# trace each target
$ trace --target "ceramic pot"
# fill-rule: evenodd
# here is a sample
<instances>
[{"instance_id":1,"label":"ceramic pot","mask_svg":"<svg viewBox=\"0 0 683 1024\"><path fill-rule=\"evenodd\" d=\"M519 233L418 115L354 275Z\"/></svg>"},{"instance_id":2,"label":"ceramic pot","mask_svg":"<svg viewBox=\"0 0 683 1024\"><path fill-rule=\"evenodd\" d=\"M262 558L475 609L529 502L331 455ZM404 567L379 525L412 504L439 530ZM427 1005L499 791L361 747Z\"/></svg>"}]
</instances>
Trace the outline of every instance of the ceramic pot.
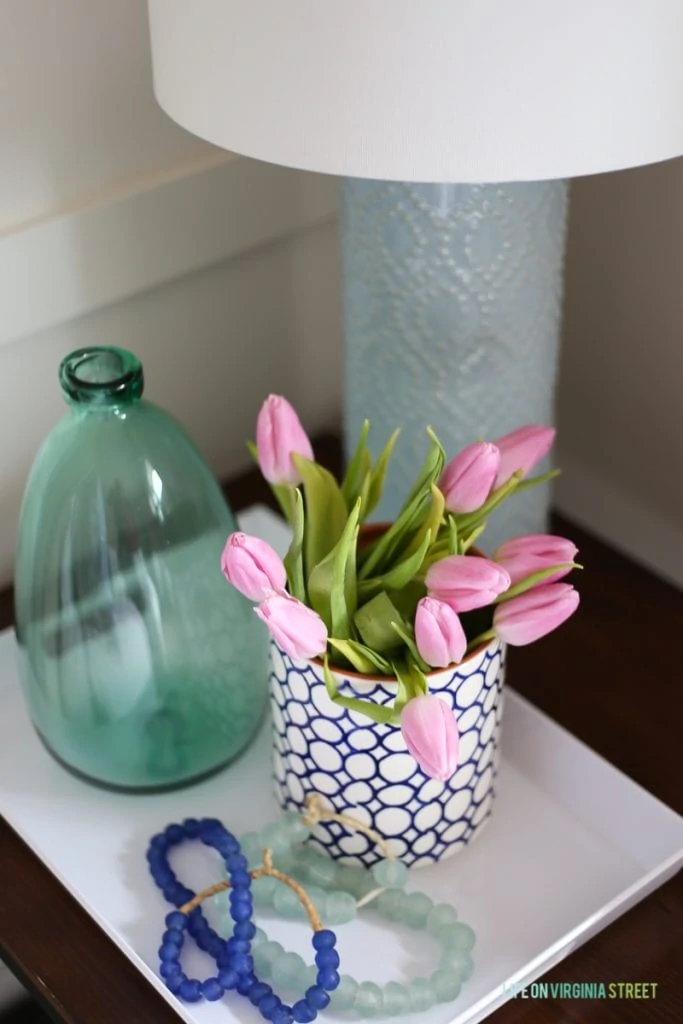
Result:
<instances>
[{"instance_id":1,"label":"ceramic pot","mask_svg":"<svg viewBox=\"0 0 683 1024\"><path fill-rule=\"evenodd\" d=\"M302 809L309 794L318 792L333 810L353 814L387 839L396 855L408 866L431 865L456 853L480 833L493 809L503 702L505 645L496 639L473 653L461 664L428 674L429 691L440 696L456 714L460 732L460 759L455 775L446 783L427 778L408 752L399 726L373 724L367 717L339 706L329 698L320 661L294 661L271 641L270 692L274 739L274 768L276 796L284 809ZM332 857L370 866L382 856L362 833L350 834L335 822L318 824L315 837ZM386 677L366 677L350 671L333 670L341 695L366 697L385 705L394 699L397 683Z\"/></svg>"}]
</instances>

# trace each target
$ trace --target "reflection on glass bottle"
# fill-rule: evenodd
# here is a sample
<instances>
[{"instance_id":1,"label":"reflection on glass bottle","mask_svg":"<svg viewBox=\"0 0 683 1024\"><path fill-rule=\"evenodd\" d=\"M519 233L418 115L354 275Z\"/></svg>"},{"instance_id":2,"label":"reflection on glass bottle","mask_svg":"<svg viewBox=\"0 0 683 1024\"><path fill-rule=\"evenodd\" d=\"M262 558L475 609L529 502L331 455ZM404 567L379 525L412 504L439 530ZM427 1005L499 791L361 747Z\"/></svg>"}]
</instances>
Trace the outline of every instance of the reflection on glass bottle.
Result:
<instances>
[{"instance_id":1,"label":"reflection on glass bottle","mask_svg":"<svg viewBox=\"0 0 683 1024\"><path fill-rule=\"evenodd\" d=\"M235 521L211 473L181 427L159 408L142 400L143 377L140 362L124 350L95 348L72 353L62 364L59 377L71 410L48 437L33 466L22 508L15 594L21 677L33 723L48 749L69 768L104 785L134 789L166 788L201 777L230 760L251 740L265 706L267 682L267 645L265 635L248 602L226 585L220 570L220 554L227 535L235 528Z\"/></svg>"}]
</instances>

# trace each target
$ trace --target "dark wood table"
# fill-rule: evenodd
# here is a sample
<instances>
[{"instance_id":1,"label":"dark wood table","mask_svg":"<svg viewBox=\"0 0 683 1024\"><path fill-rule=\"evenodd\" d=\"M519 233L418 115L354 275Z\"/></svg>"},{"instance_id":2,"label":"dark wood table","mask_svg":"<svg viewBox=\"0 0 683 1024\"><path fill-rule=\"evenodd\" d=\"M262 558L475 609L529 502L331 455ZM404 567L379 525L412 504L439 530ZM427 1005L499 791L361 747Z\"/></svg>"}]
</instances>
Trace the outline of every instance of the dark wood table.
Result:
<instances>
[{"instance_id":1,"label":"dark wood table","mask_svg":"<svg viewBox=\"0 0 683 1024\"><path fill-rule=\"evenodd\" d=\"M508 679L518 691L661 800L683 814L682 678L676 652L676 637L683 634L683 603L680 592L558 516L553 527L576 540L586 570L580 580L582 603L579 612L564 628L533 646L512 651ZM176 1024L179 1018L2 818L0 822L0 954L54 1020L71 1024ZM545 977L555 982L658 982L655 1000L557 1001L512 1000L489 1018L493 1024L675 1024L683 1023L683 877L681 873L567 958ZM269 491L255 471L230 482L225 489L234 509L269 500ZM339 445L333 438L322 438L317 447L318 457L332 468L339 467ZM12 623L11 593L0 595L0 627ZM529 907L528 914L543 914L543 906Z\"/></svg>"}]
</instances>

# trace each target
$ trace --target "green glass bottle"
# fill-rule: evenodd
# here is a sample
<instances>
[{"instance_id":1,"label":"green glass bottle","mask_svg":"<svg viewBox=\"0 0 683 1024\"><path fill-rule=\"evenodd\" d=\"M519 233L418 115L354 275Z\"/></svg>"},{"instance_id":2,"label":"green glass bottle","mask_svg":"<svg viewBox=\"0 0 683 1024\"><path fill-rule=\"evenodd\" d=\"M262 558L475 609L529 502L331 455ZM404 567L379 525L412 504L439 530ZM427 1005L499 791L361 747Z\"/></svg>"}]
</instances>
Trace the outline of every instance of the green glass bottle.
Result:
<instances>
[{"instance_id":1,"label":"green glass bottle","mask_svg":"<svg viewBox=\"0 0 683 1024\"><path fill-rule=\"evenodd\" d=\"M50 753L75 773L110 787L139 790L170 788L201 778L230 761L253 738L267 698L267 636L248 601L224 580L219 566L222 547L236 523L212 474L182 428L157 406L142 400L143 372L139 359L122 349L90 348L69 355L60 366L60 383L71 410L45 440L32 469L22 507L15 587L16 623L22 684L34 726Z\"/></svg>"}]
</instances>

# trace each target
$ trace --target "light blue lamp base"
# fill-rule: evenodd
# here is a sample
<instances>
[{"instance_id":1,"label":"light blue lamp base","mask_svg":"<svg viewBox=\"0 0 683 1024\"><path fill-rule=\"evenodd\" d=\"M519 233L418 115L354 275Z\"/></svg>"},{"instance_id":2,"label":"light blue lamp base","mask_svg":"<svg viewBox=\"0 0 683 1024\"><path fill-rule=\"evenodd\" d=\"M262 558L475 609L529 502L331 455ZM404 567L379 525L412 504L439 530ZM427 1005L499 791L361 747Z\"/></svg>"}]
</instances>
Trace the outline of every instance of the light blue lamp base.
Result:
<instances>
[{"instance_id":1,"label":"light blue lamp base","mask_svg":"<svg viewBox=\"0 0 683 1024\"><path fill-rule=\"evenodd\" d=\"M355 445L364 418L371 419L371 447L375 456L396 426L403 428L376 519L393 519L408 492L428 448L425 426L431 424L451 456L480 436L491 441L526 423L552 424L558 357L567 197L566 181L480 185L398 183L346 178L341 183L341 224L345 342L345 442L348 453ZM542 487L517 496L493 515L484 538L489 551L509 535L545 531L550 488Z\"/></svg>"}]
</instances>

